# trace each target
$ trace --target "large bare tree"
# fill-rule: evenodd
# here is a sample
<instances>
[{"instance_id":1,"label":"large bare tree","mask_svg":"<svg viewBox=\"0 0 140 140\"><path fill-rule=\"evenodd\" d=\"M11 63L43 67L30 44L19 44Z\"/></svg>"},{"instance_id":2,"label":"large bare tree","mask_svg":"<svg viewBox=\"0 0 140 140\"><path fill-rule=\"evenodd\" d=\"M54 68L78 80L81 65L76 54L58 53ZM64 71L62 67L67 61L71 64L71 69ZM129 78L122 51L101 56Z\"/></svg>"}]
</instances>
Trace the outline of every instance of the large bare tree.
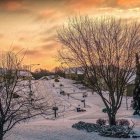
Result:
<instances>
[{"instance_id":1,"label":"large bare tree","mask_svg":"<svg viewBox=\"0 0 140 140\"><path fill-rule=\"evenodd\" d=\"M25 121L29 119L38 115L44 114L49 108L48 102L37 95L32 94L34 95L31 96L29 92L30 92L28 82L29 84L28 80L23 80L21 77L20 70L22 61L22 57L21 60L18 56L18 54L14 54L13 52L7 52L2 55L0 62L0 140L3 140L3 138L7 132L11 130L16 124L22 122L20 121Z\"/></svg>"},{"instance_id":2,"label":"large bare tree","mask_svg":"<svg viewBox=\"0 0 140 140\"><path fill-rule=\"evenodd\" d=\"M58 37L59 41L63 44L63 49L59 53L59 58L61 62L66 64L72 67L81 67L86 74L86 77L92 88L95 89L100 96L106 107L110 125L116 125L116 116L117 112L121 105L122 100L124 91L128 82L131 78L135 71L134 63L135 59L135 54L139 51L140 47L140 23L136 22L132 22L124 19L119 19L111 17L91 18L87 16L83 17L76 17L72 19L59 30L58 31Z\"/></svg>"}]
</instances>

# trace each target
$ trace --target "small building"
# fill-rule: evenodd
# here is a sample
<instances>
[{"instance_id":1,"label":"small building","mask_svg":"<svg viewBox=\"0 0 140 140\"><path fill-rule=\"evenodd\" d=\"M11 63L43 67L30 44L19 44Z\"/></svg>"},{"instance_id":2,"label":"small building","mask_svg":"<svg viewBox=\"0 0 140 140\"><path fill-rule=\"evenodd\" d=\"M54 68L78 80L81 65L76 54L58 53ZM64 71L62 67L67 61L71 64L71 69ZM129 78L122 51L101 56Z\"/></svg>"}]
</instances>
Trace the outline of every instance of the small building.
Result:
<instances>
[{"instance_id":1,"label":"small building","mask_svg":"<svg viewBox=\"0 0 140 140\"><path fill-rule=\"evenodd\" d=\"M65 77L70 79L80 81L84 80L85 73L84 72L81 68L68 68L70 69L65 69Z\"/></svg>"},{"instance_id":2,"label":"small building","mask_svg":"<svg viewBox=\"0 0 140 140\"><path fill-rule=\"evenodd\" d=\"M39 79L41 80L48 80L55 79L55 75L50 75L48 76L44 76Z\"/></svg>"},{"instance_id":3,"label":"small building","mask_svg":"<svg viewBox=\"0 0 140 140\"><path fill-rule=\"evenodd\" d=\"M128 82L126 89L126 95L129 96L133 96L133 91L135 87L135 81L136 75L133 75L129 81Z\"/></svg>"},{"instance_id":4,"label":"small building","mask_svg":"<svg viewBox=\"0 0 140 140\"><path fill-rule=\"evenodd\" d=\"M5 68L0 68L0 79L3 80L4 76L12 76L16 75L21 79L26 80L30 78L32 79L32 75L30 71L24 70L17 70L11 69L9 70Z\"/></svg>"},{"instance_id":5,"label":"small building","mask_svg":"<svg viewBox=\"0 0 140 140\"><path fill-rule=\"evenodd\" d=\"M32 75L30 71L26 70L19 70L18 73L19 78L25 80L29 79L30 77L32 80Z\"/></svg>"}]
</instances>

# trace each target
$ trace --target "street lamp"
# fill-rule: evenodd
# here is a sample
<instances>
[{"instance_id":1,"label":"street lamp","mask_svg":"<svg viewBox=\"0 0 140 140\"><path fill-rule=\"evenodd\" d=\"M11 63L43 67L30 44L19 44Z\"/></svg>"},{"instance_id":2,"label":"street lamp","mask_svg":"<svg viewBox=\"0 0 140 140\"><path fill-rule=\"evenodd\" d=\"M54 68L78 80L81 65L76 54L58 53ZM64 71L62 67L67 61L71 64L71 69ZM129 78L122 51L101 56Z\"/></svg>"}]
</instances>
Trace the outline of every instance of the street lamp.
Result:
<instances>
[{"instance_id":1,"label":"street lamp","mask_svg":"<svg viewBox=\"0 0 140 140\"><path fill-rule=\"evenodd\" d=\"M34 66L39 65L41 64L30 64L29 66L29 70L28 74L29 78L29 91L30 89L29 94L30 99L32 95L33 95L31 87L31 81L32 77L31 73L33 65Z\"/></svg>"},{"instance_id":2,"label":"street lamp","mask_svg":"<svg viewBox=\"0 0 140 140\"><path fill-rule=\"evenodd\" d=\"M58 107L56 106L55 105L52 109L54 112L54 116L56 119L57 115Z\"/></svg>"},{"instance_id":3,"label":"street lamp","mask_svg":"<svg viewBox=\"0 0 140 140\"><path fill-rule=\"evenodd\" d=\"M84 109L86 107L85 100L86 99L82 99L81 102L83 102L84 106Z\"/></svg>"}]
</instances>

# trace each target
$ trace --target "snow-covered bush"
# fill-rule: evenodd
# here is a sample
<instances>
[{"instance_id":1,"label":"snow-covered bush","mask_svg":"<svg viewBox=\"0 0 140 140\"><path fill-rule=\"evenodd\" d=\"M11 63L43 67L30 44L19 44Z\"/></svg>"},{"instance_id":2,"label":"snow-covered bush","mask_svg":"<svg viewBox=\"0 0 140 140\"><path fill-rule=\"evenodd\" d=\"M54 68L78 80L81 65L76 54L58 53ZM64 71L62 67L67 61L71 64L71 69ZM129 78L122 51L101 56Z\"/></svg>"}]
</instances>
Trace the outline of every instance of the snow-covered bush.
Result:
<instances>
[{"instance_id":1,"label":"snow-covered bush","mask_svg":"<svg viewBox=\"0 0 140 140\"><path fill-rule=\"evenodd\" d=\"M130 122L128 120L124 119L119 119L121 120L117 120L116 124L117 122L117 125L124 126L130 126Z\"/></svg>"},{"instance_id":2,"label":"snow-covered bush","mask_svg":"<svg viewBox=\"0 0 140 140\"><path fill-rule=\"evenodd\" d=\"M66 95L65 91L60 91L61 96L62 95Z\"/></svg>"},{"instance_id":3,"label":"snow-covered bush","mask_svg":"<svg viewBox=\"0 0 140 140\"><path fill-rule=\"evenodd\" d=\"M133 129L132 131L133 127L126 127L119 125L118 125L114 126L116 125L112 126L107 125L105 126L104 126L100 129L99 134L99 135L107 137L122 138L130 138L130 135L135 133L133 131Z\"/></svg>"},{"instance_id":4,"label":"snow-covered bush","mask_svg":"<svg viewBox=\"0 0 140 140\"><path fill-rule=\"evenodd\" d=\"M104 119L98 119L96 122L96 124L101 125L106 125L106 120Z\"/></svg>"},{"instance_id":5,"label":"snow-covered bush","mask_svg":"<svg viewBox=\"0 0 140 140\"><path fill-rule=\"evenodd\" d=\"M92 123L88 123L81 121L80 122L73 124L72 127L73 128L80 130L86 130L88 132L98 132L101 127L97 124Z\"/></svg>"},{"instance_id":6,"label":"snow-covered bush","mask_svg":"<svg viewBox=\"0 0 140 140\"><path fill-rule=\"evenodd\" d=\"M55 82L59 82L58 77L57 79L56 77Z\"/></svg>"},{"instance_id":7,"label":"snow-covered bush","mask_svg":"<svg viewBox=\"0 0 140 140\"><path fill-rule=\"evenodd\" d=\"M95 123L97 124L92 123L88 123L80 121L80 122L73 124L72 127L79 130L84 130L88 132L98 132L99 135L107 137L122 138L130 138L132 135L132 137L136 135L135 134L133 131L133 127L135 126L131 126L117 125L112 125L114 126L106 125L101 125L98 123L99 124ZM101 118L100 120L102 120Z\"/></svg>"},{"instance_id":8,"label":"snow-covered bush","mask_svg":"<svg viewBox=\"0 0 140 140\"><path fill-rule=\"evenodd\" d=\"M107 109L105 108L103 108L102 111L103 113L107 113Z\"/></svg>"},{"instance_id":9,"label":"snow-covered bush","mask_svg":"<svg viewBox=\"0 0 140 140\"><path fill-rule=\"evenodd\" d=\"M65 86L62 84L60 84L60 87Z\"/></svg>"}]
</instances>

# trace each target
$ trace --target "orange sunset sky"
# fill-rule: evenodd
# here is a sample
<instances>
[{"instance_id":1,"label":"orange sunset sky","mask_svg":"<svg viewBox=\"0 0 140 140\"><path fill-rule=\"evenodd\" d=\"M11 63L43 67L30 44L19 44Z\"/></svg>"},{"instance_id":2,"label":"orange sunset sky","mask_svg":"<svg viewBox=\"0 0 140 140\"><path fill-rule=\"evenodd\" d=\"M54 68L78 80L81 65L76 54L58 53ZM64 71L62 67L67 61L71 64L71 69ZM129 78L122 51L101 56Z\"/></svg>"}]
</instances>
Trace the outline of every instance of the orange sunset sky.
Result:
<instances>
[{"instance_id":1,"label":"orange sunset sky","mask_svg":"<svg viewBox=\"0 0 140 140\"><path fill-rule=\"evenodd\" d=\"M64 23L69 19L67 18L77 15L87 15L94 16L111 15L124 18L127 18L131 20L137 18L139 21L140 15L140 0L0 0L0 51L4 51L6 50L13 49L14 51L18 51L22 49L26 52L26 56L25 60L24 60L26 64L33 63L39 63L40 65L39 67L45 68L50 70L59 65L59 64L56 60L57 51L62 48L57 39L57 35L56 30Z\"/></svg>"}]
</instances>

